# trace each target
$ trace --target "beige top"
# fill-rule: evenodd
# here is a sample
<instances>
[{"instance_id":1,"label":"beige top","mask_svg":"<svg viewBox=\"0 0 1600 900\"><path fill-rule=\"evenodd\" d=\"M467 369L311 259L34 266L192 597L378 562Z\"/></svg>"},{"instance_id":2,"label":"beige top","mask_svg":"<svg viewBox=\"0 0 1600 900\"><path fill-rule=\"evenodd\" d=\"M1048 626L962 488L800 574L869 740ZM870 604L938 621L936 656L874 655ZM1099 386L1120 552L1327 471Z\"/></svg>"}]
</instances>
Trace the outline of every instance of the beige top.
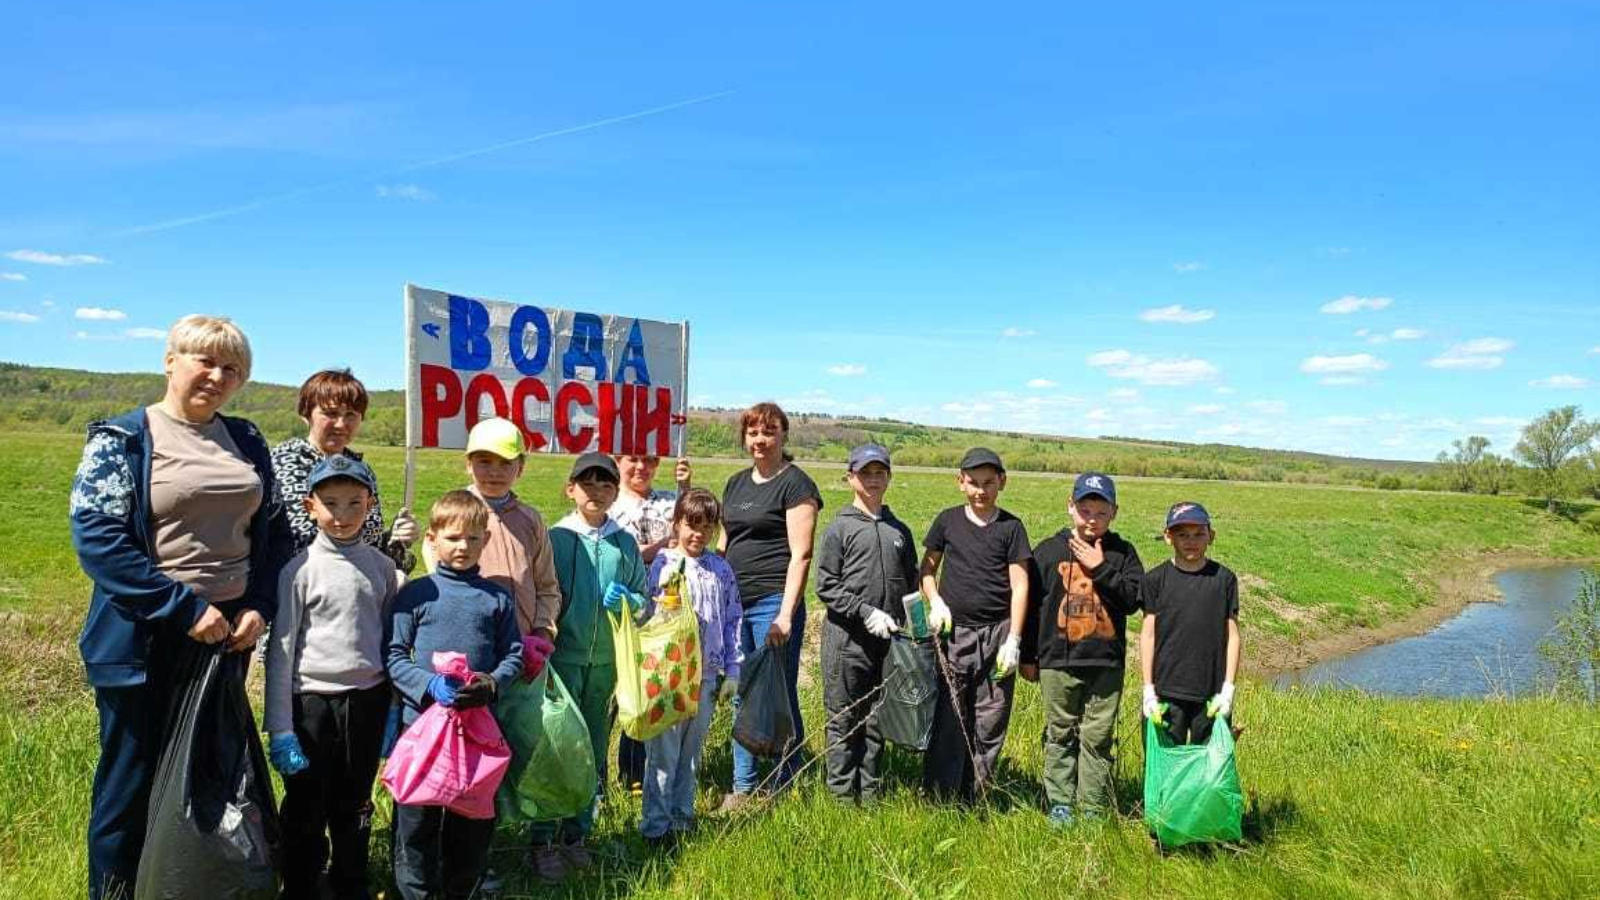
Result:
<instances>
[{"instance_id":1,"label":"beige top","mask_svg":"<svg viewBox=\"0 0 1600 900\"><path fill-rule=\"evenodd\" d=\"M151 513L157 565L164 574L191 587L209 602L218 603L239 599L246 591L250 565L250 540L248 534L251 519L263 500L263 485L253 466L244 458L219 418L200 426L174 417L159 405L147 407L152 449L151 474Z\"/></svg>"}]
</instances>

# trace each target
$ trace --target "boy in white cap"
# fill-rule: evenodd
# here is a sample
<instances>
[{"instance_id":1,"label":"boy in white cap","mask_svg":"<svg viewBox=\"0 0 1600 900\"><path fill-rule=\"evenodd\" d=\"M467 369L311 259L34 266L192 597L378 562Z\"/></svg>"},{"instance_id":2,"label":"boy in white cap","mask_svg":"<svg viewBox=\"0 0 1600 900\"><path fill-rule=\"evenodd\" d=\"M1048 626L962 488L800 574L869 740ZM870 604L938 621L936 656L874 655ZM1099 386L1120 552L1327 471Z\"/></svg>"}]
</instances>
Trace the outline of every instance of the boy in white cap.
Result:
<instances>
[{"instance_id":1,"label":"boy in white cap","mask_svg":"<svg viewBox=\"0 0 1600 900\"><path fill-rule=\"evenodd\" d=\"M1164 727L1177 744L1205 743L1216 718L1230 716L1241 653L1237 578L1228 568L1208 557L1208 549L1216 537L1207 512L1200 504L1186 501L1173 504L1166 517L1165 540L1173 549L1173 557L1146 573L1142 591L1144 619L1140 642L1143 683L1142 713Z\"/></svg>"}]
</instances>

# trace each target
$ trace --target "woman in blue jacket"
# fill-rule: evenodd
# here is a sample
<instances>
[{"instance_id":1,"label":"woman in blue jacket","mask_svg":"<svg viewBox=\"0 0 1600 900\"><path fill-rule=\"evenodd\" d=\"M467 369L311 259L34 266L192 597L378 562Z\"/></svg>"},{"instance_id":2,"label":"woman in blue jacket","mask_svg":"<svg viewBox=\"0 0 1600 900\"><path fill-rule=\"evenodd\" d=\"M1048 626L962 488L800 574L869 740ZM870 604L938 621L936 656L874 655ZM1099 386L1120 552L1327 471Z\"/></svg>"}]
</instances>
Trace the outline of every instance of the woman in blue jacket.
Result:
<instances>
[{"instance_id":1,"label":"woman in blue jacket","mask_svg":"<svg viewBox=\"0 0 1600 900\"><path fill-rule=\"evenodd\" d=\"M275 582L291 546L286 519L274 501L273 478L268 446L253 424L218 412L248 377L252 355L245 335L227 318L192 315L179 320L169 332L165 357L166 391L160 402L90 426L83 456L73 483L70 507L72 538L82 567L94 587L79 644L99 712L101 753L94 779L88 838L90 898L131 896L136 879L152 783L164 741L172 669L183 640L225 645L234 652L251 649L276 607Z\"/></svg>"}]
</instances>

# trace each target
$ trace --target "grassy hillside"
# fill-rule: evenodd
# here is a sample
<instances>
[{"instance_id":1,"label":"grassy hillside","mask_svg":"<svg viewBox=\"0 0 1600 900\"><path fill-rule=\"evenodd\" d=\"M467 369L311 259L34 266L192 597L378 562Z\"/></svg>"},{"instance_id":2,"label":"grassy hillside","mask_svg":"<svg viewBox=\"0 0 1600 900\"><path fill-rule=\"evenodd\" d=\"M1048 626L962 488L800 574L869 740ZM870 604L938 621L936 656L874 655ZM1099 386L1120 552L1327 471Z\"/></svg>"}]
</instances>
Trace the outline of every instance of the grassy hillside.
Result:
<instances>
[{"instance_id":1,"label":"grassy hillside","mask_svg":"<svg viewBox=\"0 0 1600 900\"><path fill-rule=\"evenodd\" d=\"M977 812L932 806L916 797L916 757L892 751L889 798L872 812L836 808L824 795L813 764L797 791L766 812L732 823L709 822L676 857L651 856L635 836L638 801L612 794L601 822L604 868L563 892L548 893L525 882L519 862L525 839L509 828L498 837L495 864L513 877L507 896L696 898L1001 897L1325 897L1595 896L1600 885L1600 728L1592 709L1541 700L1503 703L1378 700L1347 692L1278 692L1249 679L1240 694L1240 767L1250 801L1245 844L1230 851L1156 856L1136 819L1141 771L1135 689L1125 695L1117 777L1122 819L1065 834L1048 831L1036 809L1041 720L1035 687L1022 686L997 791ZM1165 505L1181 497L1202 500L1218 517L1218 557L1242 573L1246 657L1257 660L1314 638L1411 614L1438 599L1440 574L1490 570L1478 561L1484 553L1600 558L1600 538L1534 504L1512 499L1310 486L1129 479L1123 482L1122 530L1151 564L1163 557L1156 534ZM0 815L0 897L54 898L82 895L82 837L95 752L93 704L82 685L74 640L89 589L71 552L65 519L66 493L82 439L74 434L3 434L0 441L0 685ZM1002 498L1037 540L1063 523L1066 483L1019 473ZM938 510L959 500L950 474L901 473L891 489L890 502L920 536ZM520 491L550 517L561 514L563 459L536 458ZM419 467L418 506L463 481L456 453L423 453ZM726 713L714 725L701 802L712 805L731 768ZM811 755L823 750L814 627L803 682ZM378 447L370 453L393 511L400 495L402 451ZM847 500L838 468L808 466L825 493L825 521ZM696 472L700 483L719 486L734 467L705 464Z\"/></svg>"},{"instance_id":2,"label":"grassy hillside","mask_svg":"<svg viewBox=\"0 0 1600 900\"><path fill-rule=\"evenodd\" d=\"M928 426L887 420L840 419L797 412L790 444L800 459L843 461L850 447L872 439L888 445L901 465L953 467L967 447L982 443L997 449L1015 471L1077 472L1092 469L1127 475L1254 481L1350 484L1391 488L1439 489L1444 485L1432 463L1346 458L1292 451L1263 450L1218 444L1192 444L1112 438L1072 438ZM28 431L81 431L84 424L160 398L164 382L159 374L111 374L0 363L0 425ZM274 441L302 431L295 413L296 387L251 382L230 404L229 412L251 418ZM691 413L690 449L693 456L741 456L734 432L737 411L701 410ZM365 445L399 445L404 441L404 397L400 391L375 391L362 436Z\"/></svg>"}]
</instances>

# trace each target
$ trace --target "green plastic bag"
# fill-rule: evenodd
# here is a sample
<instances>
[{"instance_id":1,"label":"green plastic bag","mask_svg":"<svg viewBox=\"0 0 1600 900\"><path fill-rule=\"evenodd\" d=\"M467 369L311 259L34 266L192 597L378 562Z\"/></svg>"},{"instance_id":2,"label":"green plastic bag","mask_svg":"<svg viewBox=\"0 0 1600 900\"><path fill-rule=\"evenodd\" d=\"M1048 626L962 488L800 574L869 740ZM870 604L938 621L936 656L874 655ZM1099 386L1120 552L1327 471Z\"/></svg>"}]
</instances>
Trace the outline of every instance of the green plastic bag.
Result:
<instances>
[{"instance_id":1,"label":"green plastic bag","mask_svg":"<svg viewBox=\"0 0 1600 900\"><path fill-rule=\"evenodd\" d=\"M1217 718L1206 744L1178 745L1153 720L1146 720L1145 753L1144 821L1165 849L1199 842L1237 842L1242 836L1243 799L1235 761L1235 742L1226 718Z\"/></svg>"},{"instance_id":2,"label":"green plastic bag","mask_svg":"<svg viewBox=\"0 0 1600 900\"><path fill-rule=\"evenodd\" d=\"M594 801L597 785L597 771L586 722L552 665L546 664L541 674L532 681L517 680L495 704L495 715L512 750L512 760L495 798L499 820L520 822L558 820L576 815Z\"/></svg>"}]
</instances>

